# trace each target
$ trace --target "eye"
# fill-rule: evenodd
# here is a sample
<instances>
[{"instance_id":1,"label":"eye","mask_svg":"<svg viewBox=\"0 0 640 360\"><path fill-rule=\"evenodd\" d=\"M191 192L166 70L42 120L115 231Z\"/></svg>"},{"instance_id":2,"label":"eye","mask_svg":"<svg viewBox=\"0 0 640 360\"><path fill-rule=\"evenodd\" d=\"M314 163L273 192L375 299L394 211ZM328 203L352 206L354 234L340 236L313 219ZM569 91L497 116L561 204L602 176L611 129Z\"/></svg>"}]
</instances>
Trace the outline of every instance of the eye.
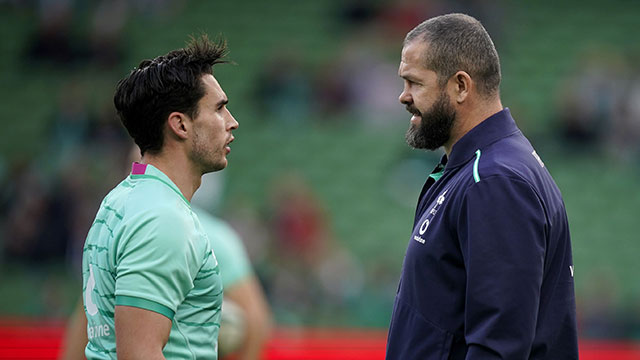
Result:
<instances>
[{"instance_id":1,"label":"eye","mask_svg":"<svg viewBox=\"0 0 640 360\"><path fill-rule=\"evenodd\" d=\"M413 80L409 79L405 79L406 82L409 87L414 86L416 86L421 85Z\"/></svg>"},{"instance_id":2,"label":"eye","mask_svg":"<svg viewBox=\"0 0 640 360\"><path fill-rule=\"evenodd\" d=\"M224 109L228 103L228 100L224 100L219 103L218 104L216 111L220 111Z\"/></svg>"}]
</instances>

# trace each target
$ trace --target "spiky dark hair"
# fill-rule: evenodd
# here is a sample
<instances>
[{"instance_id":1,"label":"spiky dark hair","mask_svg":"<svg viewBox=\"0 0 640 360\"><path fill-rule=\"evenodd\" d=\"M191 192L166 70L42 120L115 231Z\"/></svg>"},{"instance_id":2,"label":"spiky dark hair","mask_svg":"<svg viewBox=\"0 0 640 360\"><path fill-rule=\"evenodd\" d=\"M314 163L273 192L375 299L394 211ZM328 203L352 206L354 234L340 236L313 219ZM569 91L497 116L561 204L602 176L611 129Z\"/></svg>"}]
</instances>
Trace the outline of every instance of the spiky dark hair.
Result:
<instances>
[{"instance_id":1,"label":"spiky dark hair","mask_svg":"<svg viewBox=\"0 0 640 360\"><path fill-rule=\"evenodd\" d=\"M227 53L226 41L221 37L212 42L205 33L197 37L191 36L187 46L158 57L144 60L125 77L118 82L114 96L114 103L118 114L123 124L134 141L139 147L142 154L146 152L157 153L162 149L164 124L171 112L182 112L193 118L197 116L199 100L204 96L205 92L201 77L206 74L213 74L213 65L228 62L223 59Z\"/></svg>"}]
</instances>

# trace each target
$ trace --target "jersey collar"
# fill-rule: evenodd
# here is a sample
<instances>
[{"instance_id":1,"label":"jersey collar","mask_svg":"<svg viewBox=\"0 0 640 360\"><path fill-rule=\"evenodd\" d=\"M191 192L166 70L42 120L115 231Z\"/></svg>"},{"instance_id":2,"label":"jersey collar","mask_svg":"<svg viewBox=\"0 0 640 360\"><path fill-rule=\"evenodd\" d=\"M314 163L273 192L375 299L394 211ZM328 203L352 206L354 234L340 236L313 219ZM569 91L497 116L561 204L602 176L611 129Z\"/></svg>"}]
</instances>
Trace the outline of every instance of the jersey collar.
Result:
<instances>
[{"instance_id":1,"label":"jersey collar","mask_svg":"<svg viewBox=\"0 0 640 360\"><path fill-rule=\"evenodd\" d=\"M158 180L168 186L174 191L190 206L190 202L186 199L180 190L170 178L157 168L150 164L142 164L137 162L133 162L130 176L134 179L139 178L148 178Z\"/></svg>"},{"instance_id":2,"label":"jersey collar","mask_svg":"<svg viewBox=\"0 0 640 360\"><path fill-rule=\"evenodd\" d=\"M447 168L454 168L463 165L475 156L477 150L482 148L500 139L518 132L519 130L512 117L508 108L504 109L491 116L476 126L463 136L453 147L447 163Z\"/></svg>"}]
</instances>

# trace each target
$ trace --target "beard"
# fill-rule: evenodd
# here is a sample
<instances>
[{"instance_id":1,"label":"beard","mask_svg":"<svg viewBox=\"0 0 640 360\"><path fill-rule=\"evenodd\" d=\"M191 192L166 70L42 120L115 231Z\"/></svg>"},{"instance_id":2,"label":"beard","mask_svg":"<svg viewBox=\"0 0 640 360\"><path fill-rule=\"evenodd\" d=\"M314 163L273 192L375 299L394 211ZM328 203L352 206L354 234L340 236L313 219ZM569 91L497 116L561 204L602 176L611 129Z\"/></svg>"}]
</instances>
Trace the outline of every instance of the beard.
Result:
<instances>
[{"instance_id":1,"label":"beard","mask_svg":"<svg viewBox=\"0 0 640 360\"><path fill-rule=\"evenodd\" d=\"M455 110L451 104L449 96L443 91L432 107L423 113L421 112L411 104L406 106L408 111L413 114L421 117L419 125L411 124L405 135L405 138L408 145L416 149L422 149L435 150L442 146L449 140L451 132L456 116Z\"/></svg>"},{"instance_id":2,"label":"beard","mask_svg":"<svg viewBox=\"0 0 640 360\"><path fill-rule=\"evenodd\" d=\"M211 144L208 144L206 139L197 135L197 132L194 139L194 144L190 158L199 167L202 174L218 171L223 169L227 166L226 159L222 150L223 149L216 150L211 148Z\"/></svg>"}]
</instances>

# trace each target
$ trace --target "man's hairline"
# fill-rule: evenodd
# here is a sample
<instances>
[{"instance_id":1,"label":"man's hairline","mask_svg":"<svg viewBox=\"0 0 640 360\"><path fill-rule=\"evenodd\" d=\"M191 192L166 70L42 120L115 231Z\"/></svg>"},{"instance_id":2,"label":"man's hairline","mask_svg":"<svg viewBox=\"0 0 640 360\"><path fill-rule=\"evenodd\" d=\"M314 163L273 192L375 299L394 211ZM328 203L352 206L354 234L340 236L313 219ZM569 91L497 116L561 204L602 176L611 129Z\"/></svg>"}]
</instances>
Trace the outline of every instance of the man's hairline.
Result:
<instances>
[{"instance_id":1,"label":"man's hairline","mask_svg":"<svg viewBox=\"0 0 640 360\"><path fill-rule=\"evenodd\" d=\"M408 41L406 36L403 42L403 49L410 45L419 41L423 44L425 48L420 52L420 59L419 64L426 70L435 73L437 82L440 87L444 87L449 78L455 74L455 73L449 75L445 74L441 74L432 67L429 66L428 58L427 53L432 43L427 39L426 33L422 33L415 36ZM404 78L403 75L399 77ZM460 71L465 71L463 70L457 70Z\"/></svg>"},{"instance_id":2,"label":"man's hairline","mask_svg":"<svg viewBox=\"0 0 640 360\"><path fill-rule=\"evenodd\" d=\"M462 70L457 70L452 74L448 75L439 73L434 69L428 66L427 55L431 42L427 39L426 32L425 33L419 34L415 36L409 40L405 37L403 44L403 49L409 45L417 41L421 41L425 48L421 53L420 57L422 61L419 62L420 64L425 70L434 72L436 74L438 83L442 87L444 87L449 79L456 74L461 71L466 73L477 85L478 83L471 75L470 71ZM482 98L489 99L493 97L500 97L499 85L498 88L494 90L489 92L481 91L476 91ZM404 78L403 75L399 77Z\"/></svg>"}]
</instances>

